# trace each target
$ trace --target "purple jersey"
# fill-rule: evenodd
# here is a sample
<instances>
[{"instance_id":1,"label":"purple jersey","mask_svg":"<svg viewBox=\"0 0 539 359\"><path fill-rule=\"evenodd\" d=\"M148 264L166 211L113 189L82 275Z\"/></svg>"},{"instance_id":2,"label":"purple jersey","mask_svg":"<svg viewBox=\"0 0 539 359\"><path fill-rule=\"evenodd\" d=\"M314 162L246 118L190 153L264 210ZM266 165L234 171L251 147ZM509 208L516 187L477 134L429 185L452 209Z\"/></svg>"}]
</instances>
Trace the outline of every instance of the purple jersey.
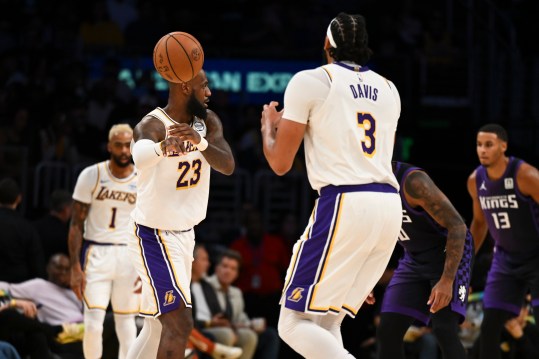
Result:
<instances>
[{"instance_id":1,"label":"purple jersey","mask_svg":"<svg viewBox=\"0 0 539 359\"><path fill-rule=\"evenodd\" d=\"M400 194L403 207L403 221L401 231L399 237L399 243L405 250L405 260L409 262L424 271L434 272L434 276L442 273L445 260L445 247L447 234L447 230L439 225L429 214L420 207L414 208L409 205L405 198L404 192L402 190ZM394 172L401 187L399 188L404 188L404 181L410 172L417 170L424 171L420 168L409 164L400 162L394 162Z\"/></svg>"},{"instance_id":2,"label":"purple jersey","mask_svg":"<svg viewBox=\"0 0 539 359\"><path fill-rule=\"evenodd\" d=\"M439 225L427 212L420 208L414 208L409 205L402 191L400 192L403 208L403 221L399 241L405 252L386 290L383 301L381 311L400 313L414 318L427 324L430 319L429 306L426 304L432 288L440 278L443 272L445 263L445 250L447 234L447 230ZM471 264L473 257L473 243L471 235L467 230L463 255L453 285L453 297L450 304L452 311L460 314L462 321L465 317L469 284L471 271ZM404 180L411 171L423 169L401 162L393 162L394 172L401 188L404 188Z\"/></svg>"},{"instance_id":3,"label":"purple jersey","mask_svg":"<svg viewBox=\"0 0 539 359\"><path fill-rule=\"evenodd\" d=\"M517 185L516 176L518 169L523 162L521 159L510 157L508 165L504 174L499 180L489 180L485 166L478 166L476 170L476 184L478 198L488 226L489 232L495 242L496 247L507 253L513 261L519 262L539 255L539 205L530 197L524 196L519 190Z\"/></svg>"}]
</instances>

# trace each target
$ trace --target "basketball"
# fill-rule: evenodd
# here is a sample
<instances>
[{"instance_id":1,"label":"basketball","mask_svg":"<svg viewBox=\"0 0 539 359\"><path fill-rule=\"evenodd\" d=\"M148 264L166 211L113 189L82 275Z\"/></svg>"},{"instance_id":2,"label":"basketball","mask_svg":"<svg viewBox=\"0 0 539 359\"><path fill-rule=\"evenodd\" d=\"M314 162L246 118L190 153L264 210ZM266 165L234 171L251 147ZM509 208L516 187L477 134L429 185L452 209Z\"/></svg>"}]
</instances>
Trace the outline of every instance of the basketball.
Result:
<instances>
[{"instance_id":1,"label":"basketball","mask_svg":"<svg viewBox=\"0 0 539 359\"><path fill-rule=\"evenodd\" d=\"M189 81L197 75L202 68L204 61L204 53L202 47L197 39L188 33L184 32L172 32L163 36L157 43L154 49L153 58L154 67L161 76L169 82L180 83Z\"/></svg>"}]
</instances>

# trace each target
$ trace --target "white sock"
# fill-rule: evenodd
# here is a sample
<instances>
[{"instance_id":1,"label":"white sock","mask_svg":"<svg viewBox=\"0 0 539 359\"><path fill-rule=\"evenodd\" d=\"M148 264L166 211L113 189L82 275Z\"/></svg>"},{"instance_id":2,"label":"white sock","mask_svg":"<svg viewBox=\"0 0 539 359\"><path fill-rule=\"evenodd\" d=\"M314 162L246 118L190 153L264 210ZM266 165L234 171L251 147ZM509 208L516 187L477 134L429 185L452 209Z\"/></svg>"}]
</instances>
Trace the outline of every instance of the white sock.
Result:
<instances>
[{"instance_id":1,"label":"white sock","mask_svg":"<svg viewBox=\"0 0 539 359\"><path fill-rule=\"evenodd\" d=\"M85 308L84 313L84 324L83 349L84 357L87 359L98 359L102 357L102 341L103 325L106 312L100 309L89 309Z\"/></svg>"},{"instance_id":2,"label":"white sock","mask_svg":"<svg viewBox=\"0 0 539 359\"><path fill-rule=\"evenodd\" d=\"M130 347L126 359L141 359L156 358L158 350L161 334L162 326L159 320L154 318L145 318L143 327L135 341Z\"/></svg>"},{"instance_id":3,"label":"white sock","mask_svg":"<svg viewBox=\"0 0 539 359\"><path fill-rule=\"evenodd\" d=\"M278 328L280 337L294 350L306 358L313 359L325 359L329 358L340 359L350 359L355 358L342 346L342 339L339 340L335 335L335 323L340 328L340 324L336 315L334 321L320 316L294 311L282 306L279 319ZM329 322L324 324L332 329L329 330L321 326L323 320ZM332 314L327 314L324 316L332 316ZM341 338L339 328L339 333L338 337Z\"/></svg>"},{"instance_id":4,"label":"white sock","mask_svg":"<svg viewBox=\"0 0 539 359\"><path fill-rule=\"evenodd\" d=\"M119 359L125 359L127 355L129 349L134 342L137 335L137 331L134 314L114 314L115 330L118 338L119 344Z\"/></svg>"}]
</instances>

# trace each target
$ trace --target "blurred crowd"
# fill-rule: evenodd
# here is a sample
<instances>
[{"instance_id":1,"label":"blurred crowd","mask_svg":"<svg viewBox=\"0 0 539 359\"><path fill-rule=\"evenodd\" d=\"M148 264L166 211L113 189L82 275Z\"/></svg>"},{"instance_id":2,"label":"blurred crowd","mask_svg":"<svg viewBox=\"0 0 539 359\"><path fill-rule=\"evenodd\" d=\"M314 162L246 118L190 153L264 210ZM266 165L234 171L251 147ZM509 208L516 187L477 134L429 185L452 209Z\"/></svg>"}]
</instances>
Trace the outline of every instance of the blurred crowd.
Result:
<instances>
[{"instance_id":1,"label":"blurred crowd","mask_svg":"<svg viewBox=\"0 0 539 359\"><path fill-rule=\"evenodd\" d=\"M459 22L466 21L462 14L454 14L455 22L449 27L443 2L374 0L353 2L341 0L258 1L236 0L213 3L156 0L40 1L33 0L13 1L0 0L2 7L11 11L0 11L0 178L11 176L21 185L22 171L30 175L41 161L55 161L75 167L107 159L106 134L112 124L124 122L133 125L156 106L164 105L166 101L155 88L151 71L142 73L132 88L119 78L121 58L150 58L156 40L169 31L185 31L195 34L202 44L207 59L321 60L321 42L328 21L340 11L359 12L366 16L374 55L372 66L382 68L399 88L403 102L403 118L414 116L420 93L420 60L441 68L456 66L463 61L466 34L459 30ZM212 260L216 260L219 253L230 247L240 252L242 259L237 284L245 295L246 312L252 317L265 317L269 326L275 326L278 307L275 303L280 294L280 285L293 245L306 220L295 213L283 213L278 225L271 228L264 227L261 211L245 202L240 225L207 248ZM2 259L0 255L0 282L19 283L38 278L52 278L45 265L58 253L67 254L67 225L70 215L71 187L50 193L49 200L36 207L27 206L23 227L32 228L27 246L38 252L28 254L28 267L21 271L1 267ZM261 104L251 103L235 104L228 102L226 93L214 90L210 106L222 119L226 139L231 145L239 167L252 175L268 167L262 153L259 130ZM366 307L356 321L346 320L344 340L355 354L367 358L373 355L375 346L376 307ZM472 356L480 322L480 305L473 305L467 326L463 326L463 341L467 341ZM486 247L484 255L476 260L472 285L475 291L481 292L492 248ZM419 357L423 345L429 347L428 330L419 329L408 336L410 357ZM516 20L525 20L528 1L513 0L505 9ZM92 73L89 63L93 59L103 59L99 77ZM3 307L0 294L0 311L18 306L6 295ZM526 53L533 53L534 49L522 36L518 38ZM54 322L53 337L65 330L59 322ZM414 133L414 121L402 128L405 134ZM30 184L20 190L27 199L32 195ZM281 348L282 357L293 357L293 353ZM522 21L520 35L531 28ZM511 343L512 328L508 328L506 342ZM61 268L59 259L48 269ZM515 345L506 351L508 356L516 351ZM295 168L302 173L303 168L300 160ZM19 303L18 310L32 310Z\"/></svg>"}]
</instances>

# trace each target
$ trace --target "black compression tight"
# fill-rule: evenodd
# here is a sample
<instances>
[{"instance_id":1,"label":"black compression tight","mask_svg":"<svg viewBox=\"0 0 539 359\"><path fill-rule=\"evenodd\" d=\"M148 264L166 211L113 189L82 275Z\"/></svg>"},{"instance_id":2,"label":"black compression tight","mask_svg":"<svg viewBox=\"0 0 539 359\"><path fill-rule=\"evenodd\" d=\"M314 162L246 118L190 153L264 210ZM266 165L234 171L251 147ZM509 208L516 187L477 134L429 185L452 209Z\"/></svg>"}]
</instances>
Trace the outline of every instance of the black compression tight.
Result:
<instances>
[{"instance_id":1,"label":"black compression tight","mask_svg":"<svg viewBox=\"0 0 539 359\"><path fill-rule=\"evenodd\" d=\"M409 327L413 322L413 318L401 314L391 313L382 313L380 324L377 330L378 359L395 359L404 358L404 354L403 337ZM443 359L461 359L466 357L464 348L458 336L459 322L460 316L447 306L432 316L432 327L442 354Z\"/></svg>"},{"instance_id":2,"label":"black compression tight","mask_svg":"<svg viewBox=\"0 0 539 359\"><path fill-rule=\"evenodd\" d=\"M449 306L447 306L436 313L432 315L432 322L433 334L435 335L442 354L442 359L460 359L466 357L466 352L458 336L460 315L452 311Z\"/></svg>"},{"instance_id":3,"label":"black compression tight","mask_svg":"<svg viewBox=\"0 0 539 359\"><path fill-rule=\"evenodd\" d=\"M413 318L401 314L393 313L382 313L381 316L380 323L377 329L377 347L378 345L377 356L378 359L404 359L404 352L403 337L409 327L413 322Z\"/></svg>"},{"instance_id":4,"label":"black compression tight","mask_svg":"<svg viewBox=\"0 0 539 359\"><path fill-rule=\"evenodd\" d=\"M508 312L496 309L484 309L484 315L481 327L481 332L479 340L480 359L501 359L500 343L502 330L504 328L505 322L513 316Z\"/></svg>"}]
</instances>

